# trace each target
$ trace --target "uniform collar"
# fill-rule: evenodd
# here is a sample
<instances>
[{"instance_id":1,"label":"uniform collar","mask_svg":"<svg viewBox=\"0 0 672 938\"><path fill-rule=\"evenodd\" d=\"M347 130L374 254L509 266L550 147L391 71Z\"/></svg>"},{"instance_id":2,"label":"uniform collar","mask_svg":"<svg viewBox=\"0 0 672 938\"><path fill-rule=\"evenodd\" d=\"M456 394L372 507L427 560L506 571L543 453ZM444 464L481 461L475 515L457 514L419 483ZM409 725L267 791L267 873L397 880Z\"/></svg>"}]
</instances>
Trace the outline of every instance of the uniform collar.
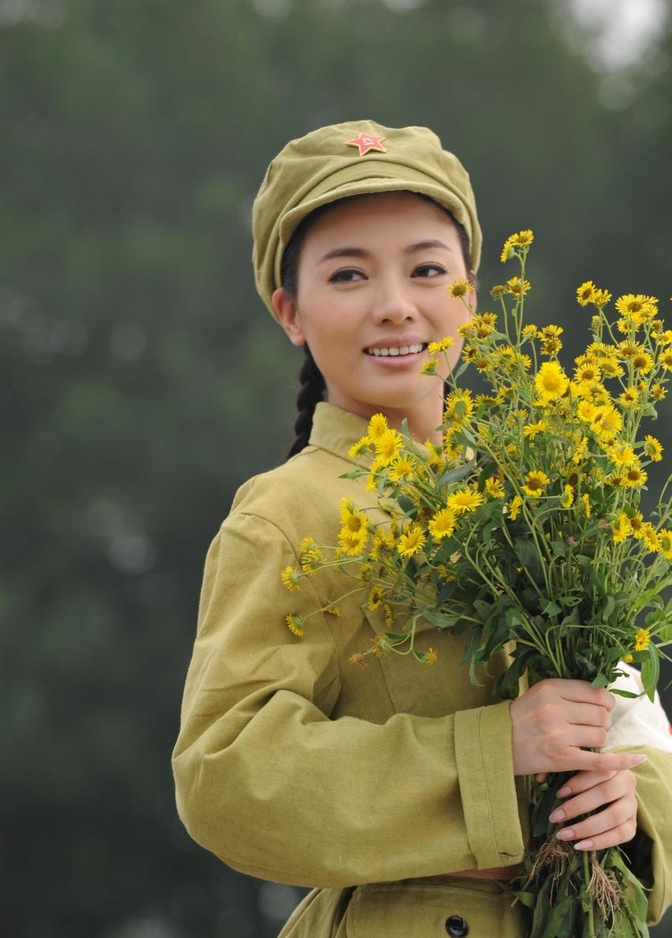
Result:
<instances>
[{"instance_id":1,"label":"uniform collar","mask_svg":"<svg viewBox=\"0 0 672 938\"><path fill-rule=\"evenodd\" d=\"M352 446L368 433L368 421L359 415L349 412L326 402L319 402L316 407L313 418L313 423L309 443L360 466L365 466L365 463L348 456L348 452Z\"/></svg>"}]
</instances>

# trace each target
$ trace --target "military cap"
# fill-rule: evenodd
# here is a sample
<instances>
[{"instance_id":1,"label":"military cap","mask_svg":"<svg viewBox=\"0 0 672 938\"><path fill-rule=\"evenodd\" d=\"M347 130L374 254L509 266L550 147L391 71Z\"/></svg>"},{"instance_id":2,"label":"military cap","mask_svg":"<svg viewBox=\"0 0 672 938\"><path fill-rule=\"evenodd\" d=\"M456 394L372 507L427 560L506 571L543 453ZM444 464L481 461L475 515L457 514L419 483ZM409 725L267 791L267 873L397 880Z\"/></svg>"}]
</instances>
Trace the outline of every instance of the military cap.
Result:
<instances>
[{"instance_id":1,"label":"military cap","mask_svg":"<svg viewBox=\"0 0 672 938\"><path fill-rule=\"evenodd\" d=\"M405 190L426 195L448 210L465 228L469 242L472 271L476 272L479 263L482 239L474 197L468 174L456 156L444 149L438 136L426 127L389 128L370 120L341 123L320 128L288 143L270 164L253 205L252 222L254 242L253 261L257 291L273 314L271 296L280 283L282 255L293 233L302 220L320 206L355 195Z\"/></svg>"}]
</instances>

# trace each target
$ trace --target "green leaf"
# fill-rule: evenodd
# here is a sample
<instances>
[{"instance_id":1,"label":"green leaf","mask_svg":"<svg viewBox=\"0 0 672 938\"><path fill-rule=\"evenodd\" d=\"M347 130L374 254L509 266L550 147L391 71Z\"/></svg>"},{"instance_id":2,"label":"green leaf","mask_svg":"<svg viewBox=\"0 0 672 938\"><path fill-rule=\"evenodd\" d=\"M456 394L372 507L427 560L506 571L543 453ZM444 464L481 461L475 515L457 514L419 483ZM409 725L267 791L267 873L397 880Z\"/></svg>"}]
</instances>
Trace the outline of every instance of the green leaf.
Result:
<instances>
[{"instance_id":1,"label":"green leaf","mask_svg":"<svg viewBox=\"0 0 672 938\"><path fill-rule=\"evenodd\" d=\"M455 616L438 611L427 609L422 614L425 619L437 627L443 629L447 628L453 625L455 621Z\"/></svg>"},{"instance_id":2,"label":"green leaf","mask_svg":"<svg viewBox=\"0 0 672 938\"><path fill-rule=\"evenodd\" d=\"M577 908L578 904L577 899L571 896L568 896L559 901L556 900L550 910L542 938L573 938L574 931L573 924L577 917L578 910Z\"/></svg>"},{"instance_id":3,"label":"green leaf","mask_svg":"<svg viewBox=\"0 0 672 938\"><path fill-rule=\"evenodd\" d=\"M538 554L534 542L529 538L523 538L519 537L515 539L514 546L515 553L523 566L532 568L538 566Z\"/></svg>"},{"instance_id":4,"label":"green leaf","mask_svg":"<svg viewBox=\"0 0 672 938\"><path fill-rule=\"evenodd\" d=\"M616 601L612 595L607 595L604 606L602 610L601 615L602 621L606 622L609 618L614 610L616 606Z\"/></svg>"},{"instance_id":5,"label":"green leaf","mask_svg":"<svg viewBox=\"0 0 672 938\"><path fill-rule=\"evenodd\" d=\"M642 664L641 674L643 687L648 697L653 701L657 684L660 676L660 660L655 645L650 644L646 650L646 656Z\"/></svg>"},{"instance_id":6,"label":"green leaf","mask_svg":"<svg viewBox=\"0 0 672 938\"><path fill-rule=\"evenodd\" d=\"M611 683L610 678L600 671L591 683L591 687L599 688L606 687Z\"/></svg>"},{"instance_id":7,"label":"green leaf","mask_svg":"<svg viewBox=\"0 0 672 938\"><path fill-rule=\"evenodd\" d=\"M473 465L473 461L471 461L452 469L440 476L436 483L436 487L439 488L446 486L450 486L452 483L460 481L470 472Z\"/></svg>"}]
</instances>

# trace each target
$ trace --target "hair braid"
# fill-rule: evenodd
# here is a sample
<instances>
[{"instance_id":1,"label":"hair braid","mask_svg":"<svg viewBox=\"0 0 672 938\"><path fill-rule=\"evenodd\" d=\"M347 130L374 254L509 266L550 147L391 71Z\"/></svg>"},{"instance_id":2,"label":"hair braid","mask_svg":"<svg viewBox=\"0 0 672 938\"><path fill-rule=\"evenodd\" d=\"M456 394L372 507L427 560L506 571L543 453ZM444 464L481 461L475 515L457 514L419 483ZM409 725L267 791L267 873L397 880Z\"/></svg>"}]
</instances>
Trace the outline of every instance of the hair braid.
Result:
<instances>
[{"instance_id":1,"label":"hair braid","mask_svg":"<svg viewBox=\"0 0 672 938\"><path fill-rule=\"evenodd\" d=\"M313 416L317 403L324 400L325 384L322 374L318 368L307 345L305 345L305 359L300 372L301 385L297 397L298 414L294 426L296 437L287 454L288 459L304 449L308 444L313 422Z\"/></svg>"}]
</instances>

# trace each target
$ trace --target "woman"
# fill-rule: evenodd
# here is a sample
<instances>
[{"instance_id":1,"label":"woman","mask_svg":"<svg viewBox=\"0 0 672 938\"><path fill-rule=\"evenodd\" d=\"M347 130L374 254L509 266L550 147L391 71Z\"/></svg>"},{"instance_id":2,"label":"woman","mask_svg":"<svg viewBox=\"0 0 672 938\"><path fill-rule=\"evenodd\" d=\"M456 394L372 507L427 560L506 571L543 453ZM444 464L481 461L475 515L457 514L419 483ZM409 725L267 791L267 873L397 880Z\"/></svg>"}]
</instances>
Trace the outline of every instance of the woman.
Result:
<instances>
[{"instance_id":1,"label":"woman","mask_svg":"<svg viewBox=\"0 0 672 938\"><path fill-rule=\"evenodd\" d=\"M505 883L517 873L527 845L527 776L554 771L574 771L562 809L563 837L584 850L629 843L637 872L650 887L650 918L657 921L672 898L671 756L654 732L611 752L587 752L608 746L614 696L579 681L542 681L512 702L495 700L490 693L498 662L476 687L460 664L460 638L426 627L415 647L438 649L438 662L429 669L402 655L373 658L366 670L349 663L383 627L383 613L354 596L344 599L340 573L322 574L289 598L278 573L297 563L305 537L334 544L343 496L356 508L372 507L365 483L341 478L357 461L348 453L379 411L395 429L405 420L418 443L436 439L443 409L441 380L420 374L428 344L452 334L459 355L457 328L467 313L445 288L455 278L475 279L482 239L468 174L431 131L417 127L394 129L363 121L328 126L289 143L271 164L253 206L254 264L258 291L292 343L306 348L295 443L288 463L243 485L207 557L194 657L189 672L174 763L179 813L192 836L230 865L254 876L315 888L287 922L282 938L359 938L461 935L522 938L530 930L523 908L513 908ZM311 620L302 637L292 616L328 605L338 597L339 608Z\"/></svg>"}]
</instances>

